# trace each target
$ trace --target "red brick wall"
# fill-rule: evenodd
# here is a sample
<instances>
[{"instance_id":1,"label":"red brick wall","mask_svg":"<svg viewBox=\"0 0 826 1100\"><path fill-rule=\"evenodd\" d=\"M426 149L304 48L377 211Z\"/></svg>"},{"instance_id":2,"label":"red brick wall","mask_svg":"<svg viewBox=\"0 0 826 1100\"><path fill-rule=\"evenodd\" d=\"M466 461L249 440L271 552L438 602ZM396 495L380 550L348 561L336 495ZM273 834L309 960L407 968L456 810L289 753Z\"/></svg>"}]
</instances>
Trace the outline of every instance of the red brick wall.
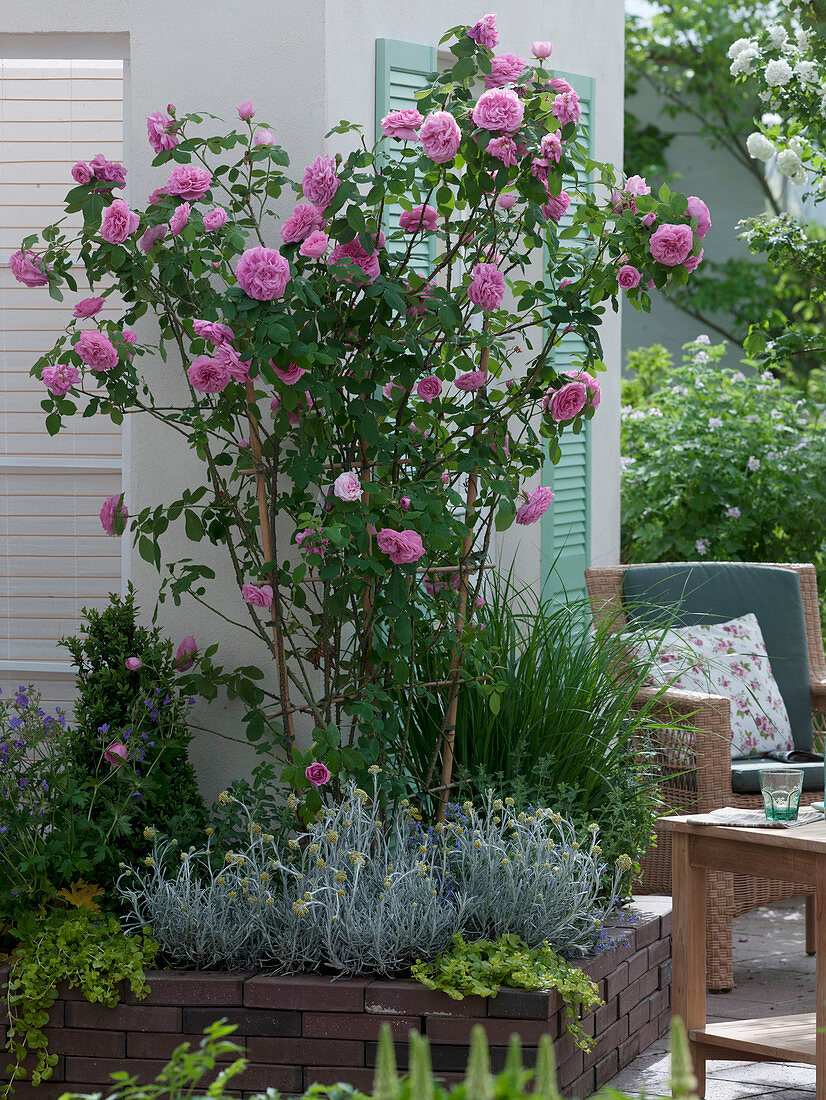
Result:
<instances>
[{"instance_id":1,"label":"red brick wall","mask_svg":"<svg viewBox=\"0 0 826 1100\"><path fill-rule=\"evenodd\" d=\"M222 1017L239 1026L233 1040L246 1047L250 1063L244 1074L234 1079L235 1096L245 1096L272 1086L287 1095L298 1094L311 1084L343 1081L370 1090L380 1025L388 1021L397 1040L397 1062L406 1066L408 1032L414 1028L429 1038L435 1072L449 1083L462 1079L471 1027L482 1023L488 1035L494 1070L502 1067L510 1034L521 1034L526 1065L534 1062L538 1038L547 1031L554 1039L560 1086L567 1096L587 1097L667 1029L670 1017L670 899L641 899L642 920L627 932L627 944L580 964L597 982L606 1005L585 1019L585 1027L596 1039L594 1051L584 1055L566 1034L558 995L505 989L495 999L470 998L456 1002L413 981L332 980L317 976L279 977L235 973L153 972L147 976L152 993L140 1002L125 990L123 1004L113 1009L85 1002L78 990L61 989L47 1029L50 1051L60 1056L52 1079L36 1088L24 1081L16 1084L14 1100L54 1100L66 1091L108 1092L110 1073L124 1069L142 1080L154 1077L180 1042L198 1043L204 1026Z\"/></svg>"}]
</instances>

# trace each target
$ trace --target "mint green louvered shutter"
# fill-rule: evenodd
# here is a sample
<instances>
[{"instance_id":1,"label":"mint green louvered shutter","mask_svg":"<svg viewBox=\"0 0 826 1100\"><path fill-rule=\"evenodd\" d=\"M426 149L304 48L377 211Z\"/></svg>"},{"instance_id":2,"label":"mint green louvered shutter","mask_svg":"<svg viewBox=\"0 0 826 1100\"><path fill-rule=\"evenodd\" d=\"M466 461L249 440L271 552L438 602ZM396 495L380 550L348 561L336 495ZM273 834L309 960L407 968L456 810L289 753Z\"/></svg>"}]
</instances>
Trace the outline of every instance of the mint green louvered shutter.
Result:
<instances>
[{"instance_id":1,"label":"mint green louvered shutter","mask_svg":"<svg viewBox=\"0 0 826 1100\"><path fill-rule=\"evenodd\" d=\"M429 77L437 68L437 51L435 47L391 39L376 39L376 85L375 96L376 118L375 132L378 140L381 134L381 119L391 111L417 108L415 93L427 85ZM411 255L411 267L424 276L431 269L435 253L435 240L419 240ZM394 205L386 209L384 231L389 234L397 230L401 207ZM381 148L388 157L402 148L400 142L384 141Z\"/></svg>"},{"instance_id":2,"label":"mint green louvered shutter","mask_svg":"<svg viewBox=\"0 0 826 1100\"><path fill-rule=\"evenodd\" d=\"M556 466L546 459L542 482L554 490L555 496L551 507L542 520L541 544L542 572L546 594L563 596L573 601L585 596L584 570L590 565L590 447L591 423L587 423L579 436L567 428L561 439L562 457ZM594 79L573 74L556 73L569 81L578 94L582 108L581 122L586 131L591 154L593 150L592 124L594 105ZM554 355L556 370L578 369L577 358L585 352L583 341L573 333L563 338ZM570 212L562 220L560 228L570 225L572 220Z\"/></svg>"}]
</instances>

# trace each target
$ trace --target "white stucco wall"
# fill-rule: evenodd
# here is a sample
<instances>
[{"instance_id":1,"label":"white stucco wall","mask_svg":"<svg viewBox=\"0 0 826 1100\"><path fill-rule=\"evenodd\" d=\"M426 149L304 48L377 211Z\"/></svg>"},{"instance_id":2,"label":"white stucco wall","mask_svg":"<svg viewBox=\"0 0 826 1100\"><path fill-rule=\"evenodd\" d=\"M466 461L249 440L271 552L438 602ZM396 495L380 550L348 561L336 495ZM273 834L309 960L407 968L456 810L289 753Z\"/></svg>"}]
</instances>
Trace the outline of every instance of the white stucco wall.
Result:
<instances>
[{"instance_id":1,"label":"white stucco wall","mask_svg":"<svg viewBox=\"0 0 826 1100\"><path fill-rule=\"evenodd\" d=\"M127 64L125 119L129 193L136 205L166 178L165 168L151 168L152 153L146 140L145 115L172 102L181 110L205 110L232 119L236 103L250 98L256 105L258 119L269 122L298 169L326 149L323 134L341 118L365 122L369 134L374 116L374 39L381 37L436 44L447 26L474 22L486 9L476 0L243 0L233 4L214 0L3 0L0 24L0 56L125 57ZM596 78L595 145L597 158L621 163L623 87L623 12L620 0L562 0L541 7L531 0L499 0L498 13L501 41L498 49L526 55L533 39L551 39L555 44L553 63L561 69ZM619 431L620 319L609 312L602 332L608 375L603 380L603 400L593 432L592 557L597 565L617 561L619 539ZM132 512L161 499L174 499L194 461L161 426L145 422L132 426L126 499ZM175 639L192 632L203 645L219 640L227 665L253 658L244 635L220 624L203 607L164 605L159 620ZM252 757L248 750L205 734L199 738L192 753L206 793L210 796L248 768ZM519 564L525 579L539 577L539 524L521 533ZM150 612L158 582L154 570L133 554L131 572L146 612ZM215 704L195 716L199 725L233 732L234 718ZM185 540L170 534L166 545L168 557L186 556ZM223 587L227 607L237 602L234 582ZM157 385L164 385L164 373L174 369L157 363Z\"/></svg>"}]
</instances>

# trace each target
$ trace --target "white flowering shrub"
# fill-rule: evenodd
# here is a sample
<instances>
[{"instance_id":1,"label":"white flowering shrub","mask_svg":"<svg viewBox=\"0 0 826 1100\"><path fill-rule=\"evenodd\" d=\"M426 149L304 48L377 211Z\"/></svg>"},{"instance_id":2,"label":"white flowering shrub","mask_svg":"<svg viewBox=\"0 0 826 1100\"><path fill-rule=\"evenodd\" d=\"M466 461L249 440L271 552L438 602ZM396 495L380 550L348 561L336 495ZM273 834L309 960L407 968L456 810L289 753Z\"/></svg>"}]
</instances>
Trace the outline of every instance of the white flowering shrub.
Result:
<instances>
[{"instance_id":1,"label":"white flowering shrub","mask_svg":"<svg viewBox=\"0 0 826 1100\"><path fill-rule=\"evenodd\" d=\"M620 876L627 868L621 858L612 873L602 863L594 829L581 847L568 824L550 809L518 814L511 803L489 797L479 812L466 802L446 823L424 828L415 809L405 801L384 821L381 799L351 786L339 806L323 809L305 832L281 845L250 818L244 850L218 853L209 830L204 848L180 852L174 840L152 834L153 846L142 867L125 870L118 889L128 910L127 927L150 927L165 957L172 965L295 973L326 968L345 975L364 973L391 975L407 972L417 959L429 962L448 951L457 932L476 940L513 932L531 947L546 942L560 954L572 956L598 950L606 941L603 924L608 906L597 897L615 895ZM603 890L608 875L615 889Z\"/></svg>"}]
</instances>

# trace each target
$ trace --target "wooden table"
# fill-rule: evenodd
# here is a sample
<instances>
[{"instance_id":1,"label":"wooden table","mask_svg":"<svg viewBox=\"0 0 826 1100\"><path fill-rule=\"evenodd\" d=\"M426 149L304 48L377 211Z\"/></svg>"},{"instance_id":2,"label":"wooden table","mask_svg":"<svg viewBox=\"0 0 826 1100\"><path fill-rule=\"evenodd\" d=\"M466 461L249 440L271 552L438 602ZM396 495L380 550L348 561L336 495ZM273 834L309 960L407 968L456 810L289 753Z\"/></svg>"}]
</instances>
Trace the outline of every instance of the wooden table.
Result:
<instances>
[{"instance_id":1,"label":"wooden table","mask_svg":"<svg viewBox=\"0 0 826 1100\"><path fill-rule=\"evenodd\" d=\"M816 1100L826 1100L826 821L790 829L759 829L687 824L685 817L661 818L659 824L673 835L673 965L672 1012L684 1021L689 1038L699 1096L705 1094L705 1064L707 1059L812 1063L816 1068ZM816 1013L706 1024L706 873L708 869L813 885L816 891Z\"/></svg>"}]
</instances>

